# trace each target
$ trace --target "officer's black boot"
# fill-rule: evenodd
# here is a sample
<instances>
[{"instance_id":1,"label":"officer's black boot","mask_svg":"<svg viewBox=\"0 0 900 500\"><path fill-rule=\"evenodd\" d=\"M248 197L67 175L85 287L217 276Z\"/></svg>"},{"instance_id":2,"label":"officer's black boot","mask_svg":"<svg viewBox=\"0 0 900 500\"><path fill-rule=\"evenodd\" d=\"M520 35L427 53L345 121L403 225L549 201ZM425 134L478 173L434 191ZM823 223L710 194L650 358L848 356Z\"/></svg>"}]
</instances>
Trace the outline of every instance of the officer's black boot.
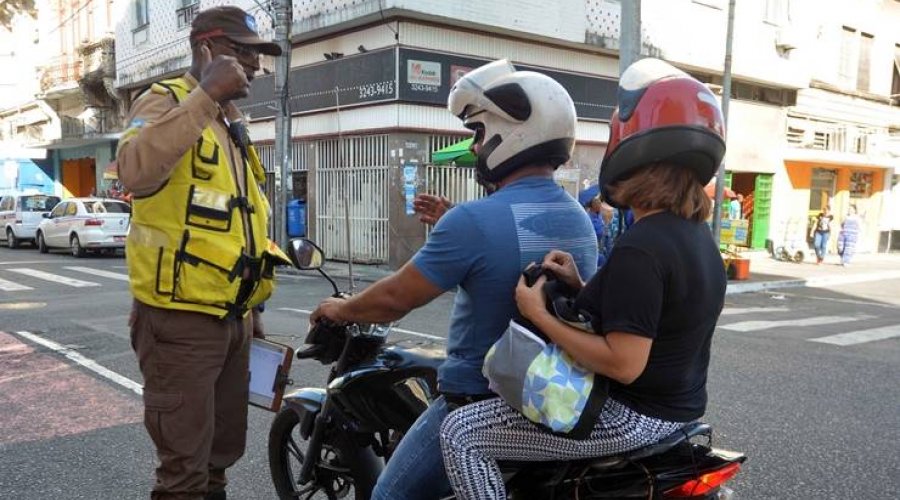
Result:
<instances>
[{"instance_id":1,"label":"officer's black boot","mask_svg":"<svg viewBox=\"0 0 900 500\"><path fill-rule=\"evenodd\" d=\"M221 490L219 491L213 492L207 493L207 494L204 498L204 500L226 500L226 494L225 490Z\"/></svg>"}]
</instances>

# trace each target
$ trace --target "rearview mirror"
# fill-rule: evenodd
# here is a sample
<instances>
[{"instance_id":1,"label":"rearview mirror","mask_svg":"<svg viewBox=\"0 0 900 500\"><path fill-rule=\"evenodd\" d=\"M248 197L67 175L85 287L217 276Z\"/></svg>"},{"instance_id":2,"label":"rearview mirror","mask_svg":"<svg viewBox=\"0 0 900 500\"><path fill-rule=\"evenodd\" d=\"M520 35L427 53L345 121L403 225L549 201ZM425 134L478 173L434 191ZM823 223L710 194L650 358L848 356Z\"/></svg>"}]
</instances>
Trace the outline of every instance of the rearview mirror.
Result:
<instances>
[{"instance_id":1,"label":"rearview mirror","mask_svg":"<svg viewBox=\"0 0 900 500\"><path fill-rule=\"evenodd\" d=\"M296 238L290 240L289 251L289 256L296 267L302 270L313 270L320 269L324 263L324 252L310 240L305 238Z\"/></svg>"},{"instance_id":2,"label":"rearview mirror","mask_svg":"<svg viewBox=\"0 0 900 500\"><path fill-rule=\"evenodd\" d=\"M45 218L49 219L50 217L50 213L48 212L44 212L43 214L42 212L42 217Z\"/></svg>"}]
</instances>

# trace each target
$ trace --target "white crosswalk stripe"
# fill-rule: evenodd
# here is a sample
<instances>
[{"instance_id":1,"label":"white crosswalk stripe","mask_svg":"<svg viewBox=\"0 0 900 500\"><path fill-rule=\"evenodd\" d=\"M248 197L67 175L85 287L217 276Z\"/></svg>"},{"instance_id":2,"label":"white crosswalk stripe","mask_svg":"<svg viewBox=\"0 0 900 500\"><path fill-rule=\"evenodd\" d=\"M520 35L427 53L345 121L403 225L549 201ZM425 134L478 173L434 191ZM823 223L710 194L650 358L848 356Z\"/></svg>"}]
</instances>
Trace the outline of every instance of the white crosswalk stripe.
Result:
<instances>
[{"instance_id":1,"label":"white crosswalk stripe","mask_svg":"<svg viewBox=\"0 0 900 500\"><path fill-rule=\"evenodd\" d=\"M764 320L748 321L719 325L720 328L728 330L743 332L747 332L779 328L818 326L832 324L865 320L874 318L874 316L860 315L855 316L816 316L812 317L783 320Z\"/></svg>"},{"instance_id":2,"label":"white crosswalk stripe","mask_svg":"<svg viewBox=\"0 0 900 500\"><path fill-rule=\"evenodd\" d=\"M0 278L0 290L5 291L16 291L33 290L32 287L27 286Z\"/></svg>"},{"instance_id":3,"label":"white crosswalk stripe","mask_svg":"<svg viewBox=\"0 0 900 500\"><path fill-rule=\"evenodd\" d=\"M77 288L88 287L97 287L102 286L98 283L80 280L29 268L18 268L14 269L7 269L8 271L28 276L39 279Z\"/></svg>"},{"instance_id":4,"label":"white crosswalk stripe","mask_svg":"<svg viewBox=\"0 0 900 500\"><path fill-rule=\"evenodd\" d=\"M789 311L788 307L749 307L745 308L731 307L724 307L721 313L723 316L727 315L750 314L760 313L783 312Z\"/></svg>"},{"instance_id":5,"label":"white crosswalk stripe","mask_svg":"<svg viewBox=\"0 0 900 500\"><path fill-rule=\"evenodd\" d=\"M839 346L846 346L898 337L900 337L900 325L892 325L884 327L875 328L850 332L823 337L808 339L809 341L836 345Z\"/></svg>"},{"instance_id":6,"label":"white crosswalk stripe","mask_svg":"<svg viewBox=\"0 0 900 500\"><path fill-rule=\"evenodd\" d=\"M127 274L117 273L103 270L80 266L65 266L65 269L67 269L97 276L109 278L124 281L130 280Z\"/></svg>"}]
</instances>

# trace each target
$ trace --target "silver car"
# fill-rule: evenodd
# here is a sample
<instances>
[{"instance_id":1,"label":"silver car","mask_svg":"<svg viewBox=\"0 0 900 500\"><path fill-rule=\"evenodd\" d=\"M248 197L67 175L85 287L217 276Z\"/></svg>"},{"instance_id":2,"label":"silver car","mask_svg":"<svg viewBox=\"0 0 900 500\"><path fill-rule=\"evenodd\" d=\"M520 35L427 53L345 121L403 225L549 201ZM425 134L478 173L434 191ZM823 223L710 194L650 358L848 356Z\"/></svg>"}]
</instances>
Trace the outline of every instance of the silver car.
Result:
<instances>
[{"instance_id":1,"label":"silver car","mask_svg":"<svg viewBox=\"0 0 900 500\"><path fill-rule=\"evenodd\" d=\"M29 194L19 193L0 196L0 226L2 230L0 236L5 237L7 246L12 249L17 248L21 242L34 242L37 227L42 220L42 216L49 212L60 201L59 197L39 193Z\"/></svg>"},{"instance_id":2,"label":"silver car","mask_svg":"<svg viewBox=\"0 0 900 500\"><path fill-rule=\"evenodd\" d=\"M69 248L75 257L83 257L88 251L97 250L114 251L125 246L125 240L130 223L131 207L128 203L116 199L94 198L73 198L64 200L53 209L39 225L36 234L36 243L41 253L46 253L51 248Z\"/></svg>"}]
</instances>

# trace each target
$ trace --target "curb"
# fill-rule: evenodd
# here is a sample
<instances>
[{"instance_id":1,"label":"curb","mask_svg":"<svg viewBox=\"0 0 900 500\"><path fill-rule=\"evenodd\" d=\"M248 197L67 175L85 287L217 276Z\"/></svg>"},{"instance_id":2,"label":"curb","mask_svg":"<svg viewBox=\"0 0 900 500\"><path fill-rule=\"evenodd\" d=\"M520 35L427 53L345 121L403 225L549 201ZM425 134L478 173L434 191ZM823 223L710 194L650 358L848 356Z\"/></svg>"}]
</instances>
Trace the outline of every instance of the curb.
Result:
<instances>
[{"instance_id":1,"label":"curb","mask_svg":"<svg viewBox=\"0 0 900 500\"><path fill-rule=\"evenodd\" d=\"M803 279L748 283L742 283L728 284L726 291L726 295L755 292L772 289L799 287L825 287L838 285L869 282L900 278L900 271L885 272L851 275L849 276L828 276Z\"/></svg>"},{"instance_id":2,"label":"curb","mask_svg":"<svg viewBox=\"0 0 900 500\"><path fill-rule=\"evenodd\" d=\"M276 271L276 275L302 276L320 278L324 280L318 272L314 271L305 271L290 267L285 266ZM375 275L368 273L353 273L354 282L360 282L373 283L378 280L391 274L393 271L384 271L383 274ZM332 279L339 280L349 281L349 275L346 270L323 269Z\"/></svg>"},{"instance_id":3,"label":"curb","mask_svg":"<svg viewBox=\"0 0 900 500\"><path fill-rule=\"evenodd\" d=\"M726 288L726 295L732 295L737 294L757 292L769 289L773 289L799 287L807 286L807 280L799 279L797 280L789 280L762 282L742 283L729 283Z\"/></svg>"}]
</instances>

